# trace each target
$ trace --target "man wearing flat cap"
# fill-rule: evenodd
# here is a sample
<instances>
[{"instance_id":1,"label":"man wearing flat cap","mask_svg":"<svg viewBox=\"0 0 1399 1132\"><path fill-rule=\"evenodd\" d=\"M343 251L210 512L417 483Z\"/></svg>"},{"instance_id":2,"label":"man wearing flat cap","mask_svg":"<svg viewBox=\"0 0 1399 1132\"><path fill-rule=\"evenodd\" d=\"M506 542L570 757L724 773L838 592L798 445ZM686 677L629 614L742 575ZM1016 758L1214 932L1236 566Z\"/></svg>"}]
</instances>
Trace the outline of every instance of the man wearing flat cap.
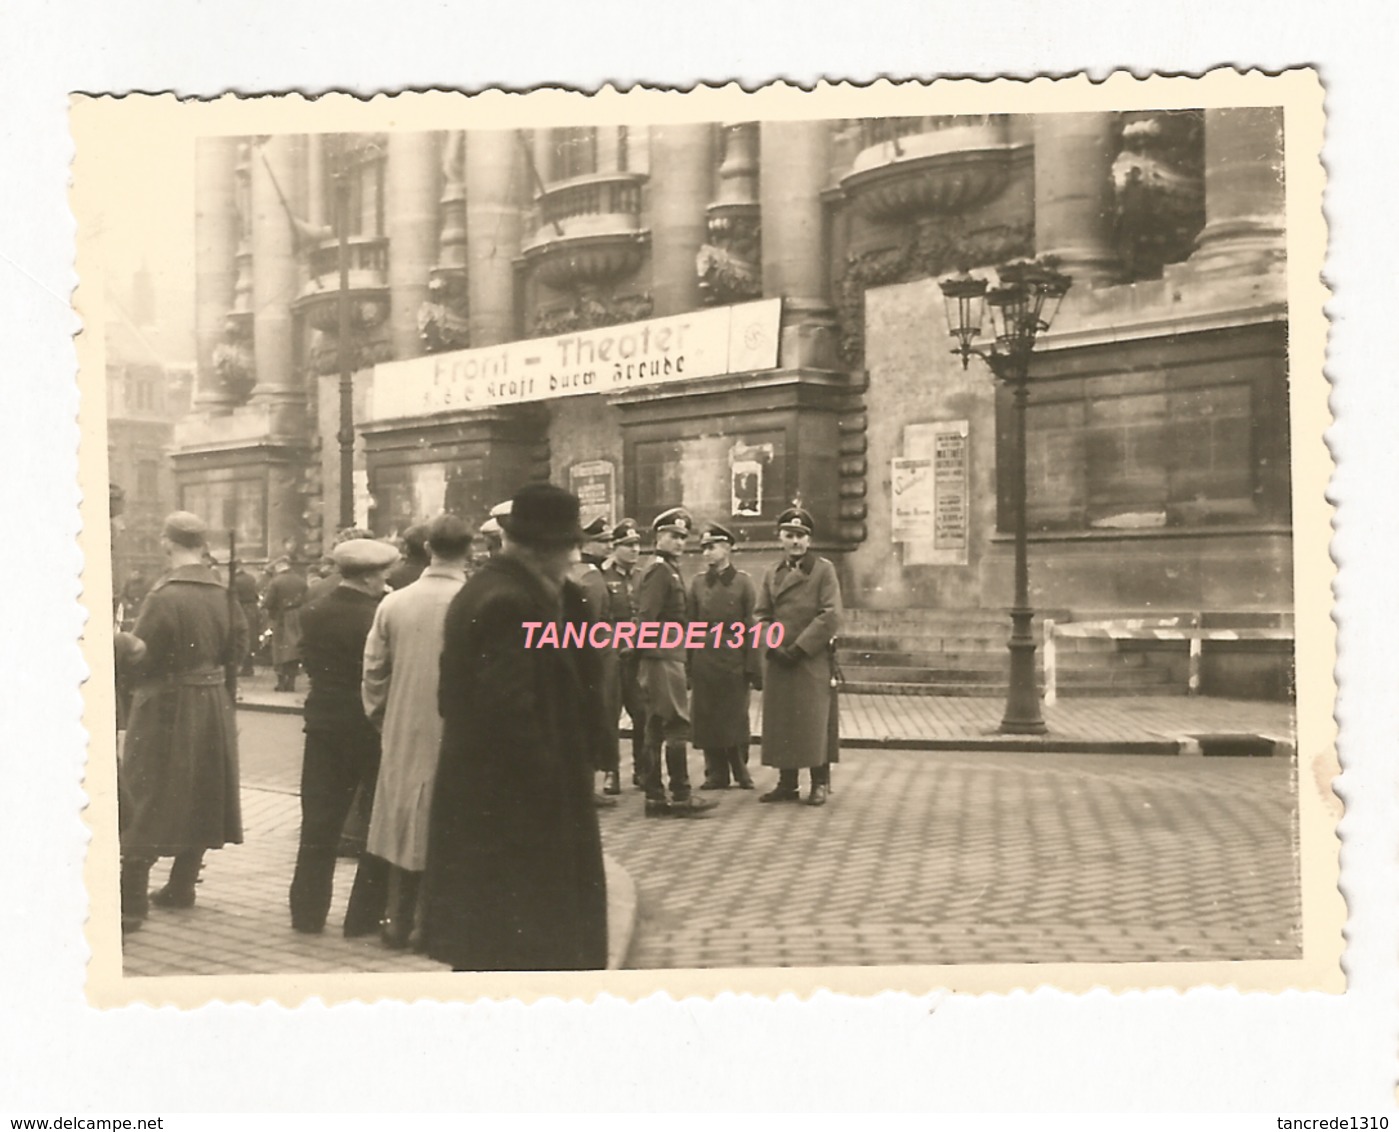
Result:
<instances>
[{"instance_id":1,"label":"man wearing flat cap","mask_svg":"<svg viewBox=\"0 0 1399 1132\"><path fill-rule=\"evenodd\" d=\"M600 568L609 596L608 618L613 625L636 622L641 571L637 568L642 538L638 524L633 518L623 518L610 532L611 552ZM633 646L613 650L618 654L617 679L609 690L613 697L608 707L611 721L619 721L621 710L626 710L631 726L632 784L641 788L644 763L646 714L645 699L639 680L639 656ZM604 794L620 794L620 774L607 776L604 786Z\"/></svg>"},{"instance_id":2,"label":"man wearing flat cap","mask_svg":"<svg viewBox=\"0 0 1399 1132\"><path fill-rule=\"evenodd\" d=\"M645 760L643 778L646 816L696 817L718 804L692 795L688 768L689 710L685 665L686 651L683 644L661 646L660 639L664 624L688 622L688 603L678 559L693 528L693 518L681 507L664 510L652 523L656 556L645 568L638 589L638 624L639 681L646 700ZM670 790L668 803L662 777L662 749Z\"/></svg>"},{"instance_id":3,"label":"man wearing flat cap","mask_svg":"<svg viewBox=\"0 0 1399 1132\"><path fill-rule=\"evenodd\" d=\"M500 519L510 513L512 500L506 500L492 507L486 520L478 529L481 547L480 562L494 557L501 552L503 534Z\"/></svg>"},{"instance_id":4,"label":"man wearing flat cap","mask_svg":"<svg viewBox=\"0 0 1399 1132\"><path fill-rule=\"evenodd\" d=\"M289 895L292 923L296 931L315 934L323 930L331 905L338 841L358 789L371 800L380 763L380 734L366 716L361 697L362 668L366 642L391 569L399 559L398 550L386 542L360 538L339 542L331 551L341 578L335 590L306 607L301 618L303 656L310 685L304 707L305 748L301 782L302 823L297 861ZM346 937L369 934L379 929L387 893L387 863L365 852L360 855L343 928Z\"/></svg>"},{"instance_id":5,"label":"man wearing flat cap","mask_svg":"<svg viewBox=\"0 0 1399 1132\"><path fill-rule=\"evenodd\" d=\"M608 742L597 650L559 645L565 626L587 621L582 594L567 576L583 538L577 497L554 484L536 483L521 488L500 520L503 551L482 565L452 600L445 618L438 698L444 729L431 809L427 857L425 934L427 954L459 971L602 969L608 960L606 883L593 791L594 773Z\"/></svg>"},{"instance_id":6,"label":"man wearing flat cap","mask_svg":"<svg viewBox=\"0 0 1399 1132\"><path fill-rule=\"evenodd\" d=\"M124 803L121 826L121 886L123 930L139 928L151 904L182 909L195 903L195 890L205 850L242 842L234 703L226 681L227 666L241 662L246 649L246 625L217 575L203 561L206 528L198 516L176 511L165 519L160 543L170 569L151 589L130 635L138 641L127 649L135 682L120 773ZM175 858L167 885L148 897L147 886L153 862L166 855Z\"/></svg>"},{"instance_id":7,"label":"man wearing flat cap","mask_svg":"<svg viewBox=\"0 0 1399 1132\"><path fill-rule=\"evenodd\" d=\"M839 631L842 612L840 589L833 563L809 551L815 525L809 512L794 506L778 516L778 533L784 549L783 559L765 573L754 614L768 640L767 625L782 626L781 645L765 649L762 725L762 764L779 768L778 786L759 798L762 803L799 801L798 773L803 767L810 771L811 789L806 801L815 807L826 803L829 785L829 764L838 757L838 720L834 687L832 643Z\"/></svg>"},{"instance_id":8,"label":"man wearing flat cap","mask_svg":"<svg viewBox=\"0 0 1399 1132\"><path fill-rule=\"evenodd\" d=\"M704 790L726 789L732 781L745 790L755 787L747 766L750 733L749 687L762 688L760 651L752 646L756 588L750 575L732 565L733 533L715 522L704 527L700 542L707 569L692 579L689 590L691 620L708 626L722 626L718 641L706 630L705 647L690 649L688 659L691 687L692 744L703 751L705 764Z\"/></svg>"}]
</instances>

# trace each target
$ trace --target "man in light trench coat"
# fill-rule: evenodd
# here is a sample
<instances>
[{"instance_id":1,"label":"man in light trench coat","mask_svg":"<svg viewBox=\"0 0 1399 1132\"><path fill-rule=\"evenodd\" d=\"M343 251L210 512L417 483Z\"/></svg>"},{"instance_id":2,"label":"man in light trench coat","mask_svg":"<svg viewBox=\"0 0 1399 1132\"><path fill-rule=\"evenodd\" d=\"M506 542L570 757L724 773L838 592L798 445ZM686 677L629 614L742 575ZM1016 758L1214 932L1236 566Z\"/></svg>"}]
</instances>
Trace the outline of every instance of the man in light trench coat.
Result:
<instances>
[{"instance_id":1,"label":"man in light trench coat","mask_svg":"<svg viewBox=\"0 0 1399 1132\"><path fill-rule=\"evenodd\" d=\"M387 596L379 606L365 644L362 695L366 716L382 733L382 752L367 843L369 853L390 863L383 942L393 949L422 946L423 904L420 881L426 866L429 817L442 733L442 720L438 710L438 686L446 609L466 581L466 565L472 538L467 524L456 515L444 514L425 527L425 549L430 561L415 581Z\"/></svg>"},{"instance_id":2,"label":"man in light trench coat","mask_svg":"<svg viewBox=\"0 0 1399 1132\"><path fill-rule=\"evenodd\" d=\"M762 721L762 765L779 768L779 784L759 798L762 803L799 801L798 775L801 768L809 768L812 786L806 802L814 807L826 804L829 788L829 764L838 758L838 723L831 643L838 633L843 609L835 565L809 551L815 523L808 511L791 507L778 518L778 532L785 551L783 560L766 572L753 616L764 626L761 639L768 640L767 624L782 625L783 633L780 646L766 649Z\"/></svg>"}]
</instances>

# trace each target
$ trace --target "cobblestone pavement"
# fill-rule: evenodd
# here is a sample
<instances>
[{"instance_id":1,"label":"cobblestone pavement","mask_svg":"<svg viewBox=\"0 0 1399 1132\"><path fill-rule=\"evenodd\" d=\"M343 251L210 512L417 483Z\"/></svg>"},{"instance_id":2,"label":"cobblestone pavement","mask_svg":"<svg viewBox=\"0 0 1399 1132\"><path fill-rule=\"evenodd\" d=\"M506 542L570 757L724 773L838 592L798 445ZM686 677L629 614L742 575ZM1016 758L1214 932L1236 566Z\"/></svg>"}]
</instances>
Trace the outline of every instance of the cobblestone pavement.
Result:
<instances>
[{"instance_id":1,"label":"cobblestone pavement","mask_svg":"<svg viewBox=\"0 0 1399 1132\"><path fill-rule=\"evenodd\" d=\"M1291 766L1285 759L1210 759L863 751L850 754L835 769L835 793L827 807L757 803L755 793L729 790L713 816L687 821L644 819L637 795L603 818L605 843L637 882L640 917L628 966L640 968L1295 958L1301 951ZM776 776L767 769L758 775L760 790Z\"/></svg>"},{"instance_id":2,"label":"cobblestone pavement","mask_svg":"<svg viewBox=\"0 0 1399 1132\"><path fill-rule=\"evenodd\" d=\"M601 813L605 849L636 885L633 897L610 872L611 896L638 902L635 935L626 966L645 968L1294 958L1300 951L1293 770L1287 758L1199 758L866 750L848 752L834 771L835 793L826 808L758 804L756 792L729 790L714 814L698 820L645 819L640 794L628 788L617 809ZM197 907L184 912L154 911L146 927L126 941L127 974L435 970L432 961L337 936L299 937L288 927L284 908L300 815L295 794L301 735L295 716L239 712L244 760L246 845L209 854ZM330 924L340 920L354 864L341 863ZM772 783L774 771L759 769L759 791ZM692 752L691 777L699 779L699 755ZM615 922L633 911L624 905L612 912Z\"/></svg>"},{"instance_id":3,"label":"cobblestone pavement","mask_svg":"<svg viewBox=\"0 0 1399 1132\"><path fill-rule=\"evenodd\" d=\"M235 974L446 971L446 967L422 955L385 949L375 937L346 940L340 933L356 862L343 858L337 865L333 903L324 934L309 936L291 930L286 895L295 859L300 820L299 797L281 790L245 786L242 792L246 843L207 854L195 907L185 910L153 909L143 928L124 939L123 971L128 976ZM629 877L608 860L610 967L620 965L635 917L635 893ZM152 885L163 883L168 861L157 864Z\"/></svg>"}]
</instances>

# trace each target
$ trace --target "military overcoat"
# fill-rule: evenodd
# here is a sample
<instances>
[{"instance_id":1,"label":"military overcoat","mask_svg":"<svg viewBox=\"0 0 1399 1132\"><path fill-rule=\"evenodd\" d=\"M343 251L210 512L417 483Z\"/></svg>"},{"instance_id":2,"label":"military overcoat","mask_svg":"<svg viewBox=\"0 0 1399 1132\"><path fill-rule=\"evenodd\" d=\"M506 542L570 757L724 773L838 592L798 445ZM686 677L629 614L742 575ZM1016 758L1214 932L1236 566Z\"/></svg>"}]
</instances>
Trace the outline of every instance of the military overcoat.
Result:
<instances>
[{"instance_id":1,"label":"military overcoat","mask_svg":"<svg viewBox=\"0 0 1399 1132\"><path fill-rule=\"evenodd\" d=\"M607 739L597 655L590 649L525 648L524 622L585 620L581 592L568 582L559 598L524 564L508 554L487 561L454 598L446 615L438 697L444 735L432 803L428 849L426 937L429 955L460 970L596 969L606 966L607 912L604 866L593 796L593 772Z\"/></svg>"},{"instance_id":2,"label":"military overcoat","mask_svg":"<svg viewBox=\"0 0 1399 1132\"><path fill-rule=\"evenodd\" d=\"M688 661L691 680L691 744L702 749L719 749L747 745L750 739L749 702L749 676L759 671L761 651L751 648L757 593L751 576L729 565L724 571L707 570L691 579L689 593L691 621L705 623L705 647L690 649ZM712 625L721 625L716 649ZM743 631L735 633L734 626L741 626Z\"/></svg>"},{"instance_id":3,"label":"military overcoat","mask_svg":"<svg viewBox=\"0 0 1399 1132\"><path fill-rule=\"evenodd\" d=\"M782 624L784 645L798 645L805 656L795 665L770 657L765 662L762 722L762 764L787 769L822 765L838 758L835 693L832 685L833 661L829 641L838 635L843 607L835 568L830 561L808 552L794 567L787 559L766 571L754 615L759 622Z\"/></svg>"},{"instance_id":4,"label":"military overcoat","mask_svg":"<svg viewBox=\"0 0 1399 1132\"><path fill-rule=\"evenodd\" d=\"M237 739L233 700L226 684L226 665L240 663L247 643L243 616L212 569L203 565L187 565L171 571L151 589L132 633L147 645L132 699L121 769L125 806L121 841L124 856L152 858L242 841Z\"/></svg>"}]
</instances>

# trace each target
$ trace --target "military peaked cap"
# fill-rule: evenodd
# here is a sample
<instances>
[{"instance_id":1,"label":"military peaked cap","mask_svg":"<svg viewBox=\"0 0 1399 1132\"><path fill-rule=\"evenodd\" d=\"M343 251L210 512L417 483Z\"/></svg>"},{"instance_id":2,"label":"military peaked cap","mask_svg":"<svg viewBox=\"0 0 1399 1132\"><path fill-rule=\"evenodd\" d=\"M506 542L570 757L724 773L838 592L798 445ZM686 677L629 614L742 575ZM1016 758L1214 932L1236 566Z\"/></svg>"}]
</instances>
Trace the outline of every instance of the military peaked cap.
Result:
<instances>
[{"instance_id":1,"label":"military peaked cap","mask_svg":"<svg viewBox=\"0 0 1399 1132\"><path fill-rule=\"evenodd\" d=\"M732 546L737 542L734 534L728 529L717 523L710 523L704 528L700 541L702 547L708 546L715 543L727 543Z\"/></svg>"},{"instance_id":2,"label":"military peaked cap","mask_svg":"<svg viewBox=\"0 0 1399 1132\"><path fill-rule=\"evenodd\" d=\"M675 507L663 512L653 520L652 529L654 533L669 532L687 537L691 534L694 523L691 515L682 507Z\"/></svg>"},{"instance_id":3,"label":"military peaked cap","mask_svg":"<svg viewBox=\"0 0 1399 1132\"><path fill-rule=\"evenodd\" d=\"M777 524L780 531L788 531L799 534L814 535L814 522L810 513L801 508L793 507L783 512L778 518Z\"/></svg>"},{"instance_id":4,"label":"military peaked cap","mask_svg":"<svg viewBox=\"0 0 1399 1132\"><path fill-rule=\"evenodd\" d=\"M611 533L611 540L614 545L641 542L641 534L639 526L635 520L630 518L624 518L614 527Z\"/></svg>"}]
</instances>

